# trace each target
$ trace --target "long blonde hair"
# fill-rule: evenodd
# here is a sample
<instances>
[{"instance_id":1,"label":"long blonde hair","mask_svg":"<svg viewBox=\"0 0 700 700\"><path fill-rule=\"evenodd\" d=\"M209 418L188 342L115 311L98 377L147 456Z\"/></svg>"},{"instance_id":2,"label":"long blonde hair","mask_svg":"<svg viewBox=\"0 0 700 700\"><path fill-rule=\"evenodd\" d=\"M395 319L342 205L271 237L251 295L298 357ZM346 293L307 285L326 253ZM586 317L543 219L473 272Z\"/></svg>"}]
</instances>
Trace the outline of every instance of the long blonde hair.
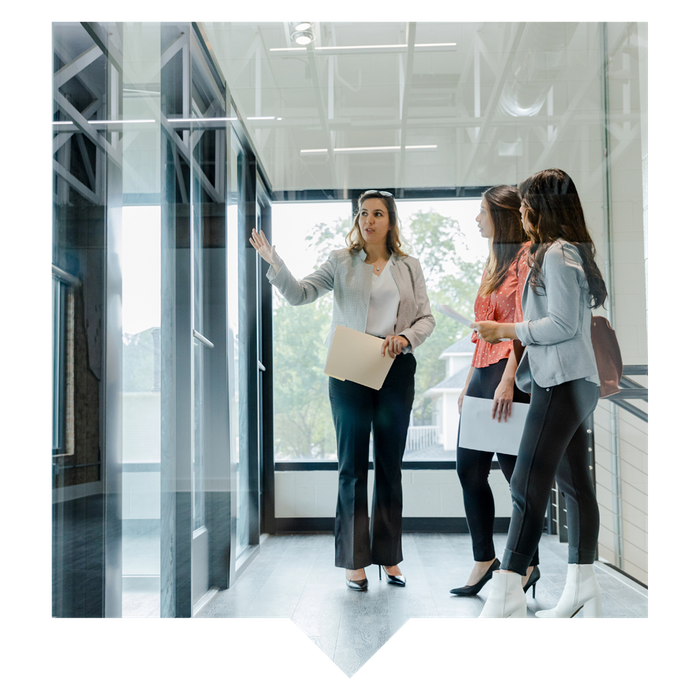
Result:
<instances>
[{"instance_id":1,"label":"long blonde hair","mask_svg":"<svg viewBox=\"0 0 700 700\"><path fill-rule=\"evenodd\" d=\"M346 236L345 240L350 252L356 254L363 250L365 242L360 229L359 218L363 202L368 199L379 199L383 201L386 207L389 217L389 229L386 241L387 248L390 253L402 256L408 256L402 249L402 242L400 234L400 226L396 207L393 196L387 196L376 190L370 190L360 195L358 202L358 207L354 216L352 228Z\"/></svg>"}]
</instances>

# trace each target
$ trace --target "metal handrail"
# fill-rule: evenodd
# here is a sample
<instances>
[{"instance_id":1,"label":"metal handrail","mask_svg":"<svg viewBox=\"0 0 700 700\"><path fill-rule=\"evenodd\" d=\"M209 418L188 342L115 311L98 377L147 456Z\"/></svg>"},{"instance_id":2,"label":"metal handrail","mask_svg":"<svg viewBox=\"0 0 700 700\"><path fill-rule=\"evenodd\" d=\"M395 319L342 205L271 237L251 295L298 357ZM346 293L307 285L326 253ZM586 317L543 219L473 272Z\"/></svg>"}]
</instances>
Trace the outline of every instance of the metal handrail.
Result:
<instances>
[{"instance_id":1,"label":"metal handrail","mask_svg":"<svg viewBox=\"0 0 700 700\"><path fill-rule=\"evenodd\" d=\"M609 400L645 422L648 422L648 413L645 411L629 403L629 400L642 400L648 403L648 389L640 384L629 378L629 375L638 375L648 376L648 365L623 365L623 375L620 382L620 392L609 397Z\"/></svg>"}]
</instances>

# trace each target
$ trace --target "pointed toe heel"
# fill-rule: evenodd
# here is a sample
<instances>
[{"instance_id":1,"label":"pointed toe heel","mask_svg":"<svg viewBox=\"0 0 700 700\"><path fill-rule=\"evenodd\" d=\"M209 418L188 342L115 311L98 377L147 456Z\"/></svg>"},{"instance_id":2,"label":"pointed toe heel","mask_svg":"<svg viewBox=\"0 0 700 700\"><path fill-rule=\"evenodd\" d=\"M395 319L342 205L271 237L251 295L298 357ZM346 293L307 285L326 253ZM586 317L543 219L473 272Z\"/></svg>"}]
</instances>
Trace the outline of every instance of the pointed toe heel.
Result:
<instances>
[{"instance_id":1,"label":"pointed toe heel","mask_svg":"<svg viewBox=\"0 0 700 700\"><path fill-rule=\"evenodd\" d=\"M366 578L359 580L350 580L346 578L346 585L350 590L364 592L368 590L368 582Z\"/></svg>"},{"instance_id":2,"label":"pointed toe heel","mask_svg":"<svg viewBox=\"0 0 700 700\"><path fill-rule=\"evenodd\" d=\"M473 585L466 585L462 587L451 589L449 593L459 596L474 596L478 594L481 589L492 577L494 572L500 568L500 561L496 558L487 571L477 583Z\"/></svg>"},{"instance_id":3,"label":"pointed toe heel","mask_svg":"<svg viewBox=\"0 0 700 700\"><path fill-rule=\"evenodd\" d=\"M401 587L405 587L406 583L406 578L402 575L393 575L389 574L383 566L379 564L379 578L381 581L382 575L382 568L386 577L386 581L388 585L395 585Z\"/></svg>"},{"instance_id":4,"label":"pointed toe heel","mask_svg":"<svg viewBox=\"0 0 700 700\"><path fill-rule=\"evenodd\" d=\"M348 569L346 572L345 580L347 588L354 591L358 591L363 592L368 590L368 581L366 577L359 579L348 579L347 573L351 571L364 571L360 569L356 570L352 570Z\"/></svg>"},{"instance_id":5,"label":"pointed toe heel","mask_svg":"<svg viewBox=\"0 0 700 700\"><path fill-rule=\"evenodd\" d=\"M532 571L528 580L523 589L526 594L530 587L532 587L532 594L533 600L535 597L535 592L536 584L539 580L541 575L539 569L537 565L535 565Z\"/></svg>"}]
</instances>

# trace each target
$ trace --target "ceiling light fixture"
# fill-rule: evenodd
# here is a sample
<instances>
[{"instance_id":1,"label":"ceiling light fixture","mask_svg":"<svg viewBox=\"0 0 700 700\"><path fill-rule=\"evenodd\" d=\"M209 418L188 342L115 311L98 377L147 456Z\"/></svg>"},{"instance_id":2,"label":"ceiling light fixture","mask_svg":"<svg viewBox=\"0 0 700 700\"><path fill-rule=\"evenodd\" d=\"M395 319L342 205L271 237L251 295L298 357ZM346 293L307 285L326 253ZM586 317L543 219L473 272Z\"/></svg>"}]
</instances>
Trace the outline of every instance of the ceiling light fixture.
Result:
<instances>
[{"instance_id":1,"label":"ceiling light fixture","mask_svg":"<svg viewBox=\"0 0 700 700\"><path fill-rule=\"evenodd\" d=\"M333 153L364 152L382 151L389 152L401 151L401 146L368 146L366 147L357 147L337 148L333 149ZM432 150L437 148L437 145L433 144L434 145L419 145L405 146L405 150ZM324 149L304 149L300 150L300 154L320 154L327 153L328 149L322 148Z\"/></svg>"},{"instance_id":2,"label":"ceiling light fixture","mask_svg":"<svg viewBox=\"0 0 700 700\"><path fill-rule=\"evenodd\" d=\"M128 119L126 120L88 120L88 123L94 125L104 125L116 124L149 123L155 123L156 119Z\"/></svg>"},{"instance_id":3,"label":"ceiling light fixture","mask_svg":"<svg viewBox=\"0 0 700 700\"><path fill-rule=\"evenodd\" d=\"M298 44L302 46L308 46L314 39L314 35L310 32L295 32L292 35L292 39Z\"/></svg>"},{"instance_id":4,"label":"ceiling light fixture","mask_svg":"<svg viewBox=\"0 0 700 700\"><path fill-rule=\"evenodd\" d=\"M363 45L341 46L315 46L315 51L371 50L382 49L404 50L408 48L408 44L389 44L385 45ZM447 48L456 47L456 42L448 42L444 43L436 43L414 44L415 49ZM270 52L298 51L303 49L293 47L270 48ZM292 37L296 37L296 32Z\"/></svg>"},{"instance_id":5,"label":"ceiling light fixture","mask_svg":"<svg viewBox=\"0 0 700 700\"><path fill-rule=\"evenodd\" d=\"M232 121L236 121L238 117L210 117L208 118L168 118L168 121L172 123L193 122L209 122Z\"/></svg>"},{"instance_id":6,"label":"ceiling light fixture","mask_svg":"<svg viewBox=\"0 0 700 700\"><path fill-rule=\"evenodd\" d=\"M299 44L301 46L307 46L314 41L314 35L311 29L312 24L310 19L294 19L291 24L292 28L292 40L295 44Z\"/></svg>"},{"instance_id":7,"label":"ceiling light fixture","mask_svg":"<svg viewBox=\"0 0 700 700\"><path fill-rule=\"evenodd\" d=\"M309 22L299 22L294 25L295 32L296 31L305 31L310 29L313 23Z\"/></svg>"}]
</instances>

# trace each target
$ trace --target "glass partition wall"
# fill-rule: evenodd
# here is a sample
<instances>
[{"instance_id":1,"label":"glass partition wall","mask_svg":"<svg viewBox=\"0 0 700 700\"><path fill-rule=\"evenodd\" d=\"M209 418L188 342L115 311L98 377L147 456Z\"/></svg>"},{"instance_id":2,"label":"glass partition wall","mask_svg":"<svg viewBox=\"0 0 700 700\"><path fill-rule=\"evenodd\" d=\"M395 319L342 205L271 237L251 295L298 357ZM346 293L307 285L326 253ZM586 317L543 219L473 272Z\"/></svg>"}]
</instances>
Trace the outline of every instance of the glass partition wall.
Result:
<instances>
[{"instance_id":1,"label":"glass partition wall","mask_svg":"<svg viewBox=\"0 0 700 700\"><path fill-rule=\"evenodd\" d=\"M123 118L123 77L116 56L121 54L121 36L112 36L113 25L96 26L60 23L53 26L54 73L53 150L53 235L52 272L54 279L54 440L52 460L52 533L53 615L69 617L117 617L121 615L122 567L121 536L122 397L121 248L122 170L121 132L107 127Z\"/></svg>"},{"instance_id":2,"label":"glass partition wall","mask_svg":"<svg viewBox=\"0 0 700 700\"><path fill-rule=\"evenodd\" d=\"M323 366L330 297L303 309L285 306L263 277L266 270L246 241L250 228L263 226L296 275L304 275L331 249L342 246L356 196L368 187L391 189L396 197L408 246L427 272L431 298L469 314L487 248L472 226L481 192L492 184L514 183L543 167L564 167L575 179L612 295L606 313L616 328L626 364L646 369L646 25L631 23L382 23L363 56L363 23L315 24L320 44L296 53L286 45L284 22L259 24L63 23L54 24L53 452L52 456L54 616L192 615L214 590L229 585L254 554L261 533L332 528L337 475ZM440 315L434 335L417 351L420 373L404 473L406 526L426 530L463 528L464 518L453 462L456 394L471 358L469 336ZM601 508L600 556L646 580L646 424L608 402L596 411L595 473Z\"/></svg>"},{"instance_id":3,"label":"glass partition wall","mask_svg":"<svg viewBox=\"0 0 700 700\"><path fill-rule=\"evenodd\" d=\"M109 616L142 617L192 616L216 590L230 586L241 563L255 553L251 520L249 476L259 465L248 465L247 434L240 426L249 422L247 380L239 349L250 344L244 323L246 296L238 284L251 262L241 255L246 208L240 206L246 171L256 168L252 150L236 130L234 105L195 25L155 23L63 23L54 25L54 284L53 569L53 615L60 617Z\"/></svg>"}]
</instances>

